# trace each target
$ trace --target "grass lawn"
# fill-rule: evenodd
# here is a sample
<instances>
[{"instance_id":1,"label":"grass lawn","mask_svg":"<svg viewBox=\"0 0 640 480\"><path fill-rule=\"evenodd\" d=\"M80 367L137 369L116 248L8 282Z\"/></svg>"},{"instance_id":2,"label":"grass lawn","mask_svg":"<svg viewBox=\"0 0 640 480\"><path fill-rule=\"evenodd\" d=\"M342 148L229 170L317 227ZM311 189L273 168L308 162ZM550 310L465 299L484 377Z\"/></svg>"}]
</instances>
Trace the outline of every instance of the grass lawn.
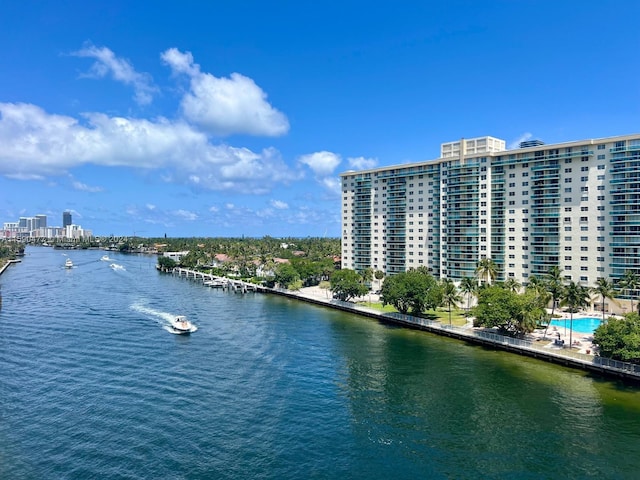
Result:
<instances>
[{"instance_id":1,"label":"grass lawn","mask_svg":"<svg viewBox=\"0 0 640 480\"><path fill-rule=\"evenodd\" d=\"M447 310L439 309L436 311L429 311L424 314L424 317L431 320L439 321L444 324L449 324L449 314ZM362 301L356 304L385 312L398 312L392 305L381 306L383 305L379 302L370 302ZM457 310L453 309L451 313L451 323L455 326L464 326L467 322L464 316L464 310Z\"/></svg>"}]
</instances>

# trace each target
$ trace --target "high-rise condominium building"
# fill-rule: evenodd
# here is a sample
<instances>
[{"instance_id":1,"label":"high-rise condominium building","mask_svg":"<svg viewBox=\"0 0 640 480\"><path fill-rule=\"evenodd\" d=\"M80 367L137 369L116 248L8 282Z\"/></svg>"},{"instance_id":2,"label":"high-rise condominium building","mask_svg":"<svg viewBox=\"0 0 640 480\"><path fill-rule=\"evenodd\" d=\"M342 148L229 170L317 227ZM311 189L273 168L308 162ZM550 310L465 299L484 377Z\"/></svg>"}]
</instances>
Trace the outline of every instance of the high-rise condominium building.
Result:
<instances>
[{"instance_id":1,"label":"high-rise condominium building","mask_svg":"<svg viewBox=\"0 0 640 480\"><path fill-rule=\"evenodd\" d=\"M63 213L62 220L62 224L63 228L65 228L70 225L72 225L72 216L71 212L67 211L64 211Z\"/></svg>"},{"instance_id":2,"label":"high-rise condominium building","mask_svg":"<svg viewBox=\"0 0 640 480\"><path fill-rule=\"evenodd\" d=\"M560 266L566 279L592 287L598 277L618 280L628 269L640 274L640 134L546 145L539 141L526 143L520 148L506 151L504 141L489 136L442 144L440 159L342 174L342 266L360 271L368 267L391 274L422 266L426 267L437 277L459 280L466 276L474 277L478 259L491 258L498 267L498 281L513 278L525 284L531 276L543 276L553 266Z\"/></svg>"}]
</instances>

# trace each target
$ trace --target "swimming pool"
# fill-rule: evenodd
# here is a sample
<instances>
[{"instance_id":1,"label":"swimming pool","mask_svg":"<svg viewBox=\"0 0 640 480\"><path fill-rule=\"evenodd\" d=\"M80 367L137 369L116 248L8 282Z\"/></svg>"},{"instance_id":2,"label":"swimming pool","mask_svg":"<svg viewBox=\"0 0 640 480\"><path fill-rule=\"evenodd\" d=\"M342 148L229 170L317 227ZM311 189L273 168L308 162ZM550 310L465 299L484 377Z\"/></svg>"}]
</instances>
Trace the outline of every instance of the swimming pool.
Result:
<instances>
[{"instance_id":1,"label":"swimming pool","mask_svg":"<svg viewBox=\"0 0 640 480\"><path fill-rule=\"evenodd\" d=\"M588 334L592 334L595 330L601 323L601 318L595 317L574 317L573 322L573 331L576 332ZM565 319L553 319L550 324L551 326L555 326L559 329L565 327ZM571 327L571 322L570 318L566 318L566 327L569 328Z\"/></svg>"}]
</instances>

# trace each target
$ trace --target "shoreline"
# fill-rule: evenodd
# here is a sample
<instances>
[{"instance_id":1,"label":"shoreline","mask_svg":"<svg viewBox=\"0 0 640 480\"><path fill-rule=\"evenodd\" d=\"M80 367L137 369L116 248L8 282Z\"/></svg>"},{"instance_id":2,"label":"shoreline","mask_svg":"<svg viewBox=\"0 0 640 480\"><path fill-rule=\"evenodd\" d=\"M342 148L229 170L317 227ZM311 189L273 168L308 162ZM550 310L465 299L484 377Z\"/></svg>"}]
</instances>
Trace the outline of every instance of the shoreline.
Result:
<instances>
[{"instance_id":1,"label":"shoreline","mask_svg":"<svg viewBox=\"0 0 640 480\"><path fill-rule=\"evenodd\" d=\"M503 336L491 329L478 329L471 327L451 327L440 322L426 320L408 315L392 314L346 302L329 299L325 291L316 287L306 287L297 292L282 290L270 290L272 293L347 312L376 319L385 323L400 325L413 329L417 329L471 343L538 359L579 370L583 370L606 377L626 380L638 384L640 380L640 365L613 360L595 355L597 348L592 345L593 336L574 331L572 335L568 327L565 339L564 332L560 333L560 340L566 340L564 345L556 345L553 336L559 333L550 328L544 340L544 329L538 329L523 339ZM574 343L573 348L567 349L570 334ZM590 354L585 354L588 348Z\"/></svg>"},{"instance_id":2,"label":"shoreline","mask_svg":"<svg viewBox=\"0 0 640 480\"><path fill-rule=\"evenodd\" d=\"M1 267L0 268L0 275L11 265L16 263L20 263L22 261L19 259L15 259L13 260L8 260L6 264Z\"/></svg>"}]
</instances>

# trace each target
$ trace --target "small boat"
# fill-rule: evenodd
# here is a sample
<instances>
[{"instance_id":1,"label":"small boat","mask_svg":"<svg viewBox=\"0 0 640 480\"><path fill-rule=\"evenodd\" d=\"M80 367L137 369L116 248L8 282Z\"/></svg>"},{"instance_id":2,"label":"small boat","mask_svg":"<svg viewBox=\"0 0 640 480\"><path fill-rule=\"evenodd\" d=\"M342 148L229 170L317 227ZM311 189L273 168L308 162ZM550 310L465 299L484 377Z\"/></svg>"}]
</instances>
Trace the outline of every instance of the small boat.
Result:
<instances>
[{"instance_id":1,"label":"small boat","mask_svg":"<svg viewBox=\"0 0 640 480\"><path fill-rule=\"evenodd\" d=\"M185 316L180 315L175 317L172 321L171 327L172 327L174 333L181 334L190 334L192 330L193 326L187 319Z\"/></svg>"},{"instance_id":2,"label":"small boat","mask_svg":"<svg viewBox=\"0 0 640 480\"><path fill-rule=\"evenodd\" d=\"M69 258L68 257L65 263L65 268L69 269L73 268L73 263L71 259Z\"/></svg>"},{"instance_id":3,"label":"small boat","mask_svg":"<svg viewBox=\"0 0 640 480\"><path fill-rule=\"evenodd\" d=\"M108 255L103 255L100 260L103 261L109 261L111 260Z\"/></svg>"}]
</instances>

